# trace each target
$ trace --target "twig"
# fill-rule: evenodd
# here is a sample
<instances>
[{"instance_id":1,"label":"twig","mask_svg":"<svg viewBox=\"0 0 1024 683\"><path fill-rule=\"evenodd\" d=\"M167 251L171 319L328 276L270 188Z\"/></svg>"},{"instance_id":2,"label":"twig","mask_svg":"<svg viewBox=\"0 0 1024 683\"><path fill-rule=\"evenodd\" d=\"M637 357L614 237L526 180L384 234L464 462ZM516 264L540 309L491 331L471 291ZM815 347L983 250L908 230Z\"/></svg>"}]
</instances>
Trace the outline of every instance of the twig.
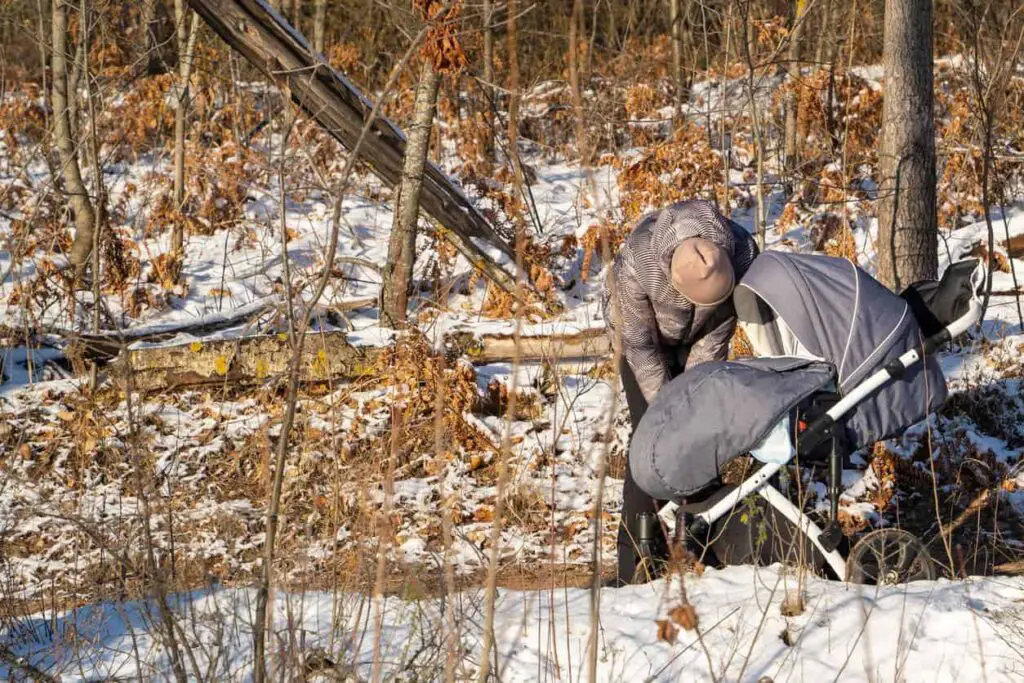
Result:
<instances>
[{"instance_id":1,"label":"twig","mask_svg":"<svg viewBox=\"0 0 1024 683\"><path fill-rule=\"evenodd\" d=\"M16 655L6 646L0 644L0 660L9 665L23 672L32 678L35 682L50 683L59 683L60 679L50 675L33 665L24 658Z\"/></svg>"}]
</instances>

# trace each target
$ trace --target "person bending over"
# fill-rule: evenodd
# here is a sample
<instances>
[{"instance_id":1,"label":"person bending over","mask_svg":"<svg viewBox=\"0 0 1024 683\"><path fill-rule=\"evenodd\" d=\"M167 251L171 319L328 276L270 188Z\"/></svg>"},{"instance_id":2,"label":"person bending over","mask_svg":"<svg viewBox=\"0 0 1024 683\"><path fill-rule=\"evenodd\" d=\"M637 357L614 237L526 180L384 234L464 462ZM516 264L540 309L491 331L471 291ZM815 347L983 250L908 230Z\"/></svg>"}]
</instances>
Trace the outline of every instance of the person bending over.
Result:
<instances>
[{"instance_id":1,"label":"person bending over","mask_svg":"<svg viewBox=\"0 0 1024 683\"><path fill-rule=\"evenodd\" d=\"M736 283L759 253L751 233L721 214L715 204L701 199L675 203L642 217L615 258L602 287L602 307L608 330L613 340L618 332L621 345L620 372L633 431L661 387L675 376L701 362L726 359L736 321L731 295ZM655 513L664 502L654 500L636 486L627 463L623 493L623 509L617 537L617 585L641 582L652 577L650 571L638 571L637 526L641 513ZM667 543L659 529L653 553L657 560L667 556Z\"/></svg>"}]
</instances>

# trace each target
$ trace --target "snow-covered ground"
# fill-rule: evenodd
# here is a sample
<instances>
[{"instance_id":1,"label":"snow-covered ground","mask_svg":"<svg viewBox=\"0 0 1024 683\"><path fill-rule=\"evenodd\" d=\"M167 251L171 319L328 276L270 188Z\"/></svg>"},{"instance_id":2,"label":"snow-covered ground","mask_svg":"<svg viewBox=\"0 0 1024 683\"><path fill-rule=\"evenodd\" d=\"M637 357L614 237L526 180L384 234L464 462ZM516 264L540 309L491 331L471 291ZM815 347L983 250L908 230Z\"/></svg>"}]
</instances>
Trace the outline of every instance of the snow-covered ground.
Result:
<instances>
[{"instance_id":1,"label":"snow-covered ground","mask_svg":"<svg viewBox=\"0 0 1024 683\"><path fill-rule=\"evenodd\" d=\"M0 453L0 578L5 596L19 601L0 623L0 647L68 681L166 676L154 603L100 602L80 609L39 611L41 602L98 600L122 588L108 549L140 548L140 504L133 472L145 463L153 478L153 544L177 558L186 585L247 585L260 562L270 446L279 435L280 398L266 387L230 396L209 388L147 398L132 417L123 395L84 396L82 379L54 379L61 348L50 338L21 339L26 307L23 285L49 270L52 252L38 244L38 253L20 260L0 249L0 368L0 444L17 443L18 449ZM464 412L459 427L476 448L433 453L432 444L398 465L393 497L386 502L382 472L366 465L380 454L348 452L388 431L391 405L407 388L386 385L337 387L301 396L299 432L285 478L280 580L292 587L340 576L336 558L377 553L377 541L354 521L392 505L396 545L386 557L401 573L451 562L461 581L485 566L495 502L493 455L507 427L511 444L510 510L499 542L503 567L569 566L579 573L590 568L598 467L610 421L610 454L620 462L627 436L624 404L608 420L613 388L591 362L556 368L525 364L514 382L540 409L505 426L502 411ZM700 619L697 631L680 630L673 644L657 640L658 620L667 610L664 582L601 592L598 668L600 680L903 680L1024 681L1024 580L992 577L873 590L807 578L802 615L783 616L779 605L796 579L775 568L733 567L686 578L688 595ZM140 267L132 286L104 297L111 315L103 327L157 330L252 310L261 314L215 333L220 338L282 329L281 308L267 312L263 304L282 301L284 276L277 171L254 171L245 189L244 211L231 227L188 237L184 287L163 289L154 267L170 243L164 226L146 226L153 195L167 189L167 163L148 159L107 168L108 189L123 218L118 230ZM958 397L985 393L1000 410L938 415L887 446L909 463L935 432L946 466L941 494L952 500L962 483L959 472L975 465L1017 484L1024 440L1020 381L1024 335L1019 323L1013 273L995 272L984 341L940 359ZM305 657L319 647L341 666L355 665L362 679L371 677L377 606L384 608L379 658L389 679L404 667L430 678L444 667L445 604L433 599L372 601L357 594L291 591L276 594L277 643L295 633ZM599 221L622 221L616 172L606 165L589 171L530 155L539 242L556 252L569 243L554 272L562 314L523 326L524 335L600 328L598 256L584 278L584 235ZM585 677L591 594L559 585L554 590L500 591L496 629L501 680L579 680ZM321 303L330 306L377 295L391 221L390 194L371 178L360 177L343 201L337 271ZM249 672L252 592L220 587L173 598L188 640L216 679L245 679ZM330 225L330 200L319 191L300 191L286 203L287 251L295 290L306 297L320 272ZM423 315L424 329L433 343L448 331L512 332L514 321L483 315L486 286L480 282L466 293L454 293L437 316ZM920 492L893 492L891 509L878 509L888 484L870 468L845 473L843 509L873 527L891 523L892 507L921 499ZM766 198L769 249L809 249L808 220L777 228L787 199L777 192ZM454 601L466 666L474 667L480 648L482 597L469 590ZM365 307L336 322L356 344L385 344L389 339ZM602 561L611 565L622 480L612 475L604 490ZM987 234L987 225L978 222L942 236L940 265L955 261ZM513 383L509 363L477 366L470 381L478 395ZM873 270L875 221L858 214L851 219L859 264ZM67 328L67 311L54 289L45 292L29 323ZM42 194L47 174L41 162L2 177L26 192ZM996 241L1024 233L1024 210L994 211ZM417 275L429 283L437 252L425 234L418 243ZM1022 540L977 524L980 545L1019 548ZM445 553L438 518L443 503L454 511L454 536ZM717 84L694 86L709 111L719 108ZM1024 494L1006 487L1006 515L1024 512ZM413 316L436 308L428 291L413 300ZM451 280L467 279L472 269L460 256L451 267ZM751 202L735 206L734 218L752 228ZM128 445L134 428L147 458L136 462ZM254 146L269 155L281 142L272 134ZM15 232L13 215L0 217L0 236ZM749 169L732 168L730 182L749 182ZM146 306L132 307L132 290L151 296ZM0 674L16 674L16 665L0 656ZM292 148L289 167L300 168L305 157ZM483 209L496 205L466 188ZM165 343L193 341L185 334Z\"/></svg>"},{"instance_id":2,"label":"snow-covered ground","mask_svg":"<svg viewBox=\"0 0 1024 683\"><path fill-rule=\"evenodd\" d=\"M601 592L597 636L597 681L795 681L1013 682L1024 679L1024 578L991 578L917 583L895 588L864 587L808 578L803 587L804 610L793 615L787 606L798 592L796 579L777 568L733 567L687 578L687 592L697 614L697 626L659 639L659 606L665 593L677 590L663 581ZM383 680L444 680L449 624L456 623L461 648L456 661L460 681L475 673L481 650L483 596L474 591L455 595L449 604L439 599L368 599L350 594L278 593L273 606L275 647L287 655L275 664L282 679L296 674L296 662L307 662L312 680L371 680L376 650ZM12 652L64 681L133 680L138 676L168 678L169 662L156 625L158 611L154 603L102 603L71 611L37 613L19 621L20 643ZM557 588L529 592L500 589L495 612L496 661L500 681L586 681L593 621L590 590ZM251 626L256 593L241 589L218 589L174 596L173 609L206 680L247 680L252 673ZM326 658L334 665L324 671L315 667ZM13 674L16 670L0 662L0 673Z\"/></svg>"}]
</instances>

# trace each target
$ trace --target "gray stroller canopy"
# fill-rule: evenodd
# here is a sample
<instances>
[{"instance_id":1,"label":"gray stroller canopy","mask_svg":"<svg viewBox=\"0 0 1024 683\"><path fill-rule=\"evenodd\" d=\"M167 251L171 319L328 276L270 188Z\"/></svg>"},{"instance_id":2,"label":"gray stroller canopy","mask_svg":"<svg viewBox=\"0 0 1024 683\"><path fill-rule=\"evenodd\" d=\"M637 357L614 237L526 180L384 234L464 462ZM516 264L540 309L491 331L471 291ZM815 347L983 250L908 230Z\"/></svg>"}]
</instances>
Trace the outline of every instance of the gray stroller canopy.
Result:
<instances>
[{"instance_id":1,"label":"gray stroller canopy","mask_svg":"<svg viewBox=\"0 0 1024 683\"><path fill-rule=\"evenodd\" d=\"M794 355L828 362L835 369L839 394L845 393L899 355L921 343L924 337L907 301L891 291L849 260L819 255L769 251L757 258L739 284L734 297L739 323L747 331L762 325L768 332L768 339L785 336L787 329L796 342ZM911 368L903 379L890 384L865 401L847 417L848 436L857 447L898 434L940 406L947 396L945 381L936 358L927 358L923 364ZM757 349L759 355L768 355Z\"/></svg>"},{"instance_id":2,"label":"gray stroller canopy","mask_svg":"<svg viewBox=\"0 0 1024 683\"><path fill-rule=\"evenodd\" d=\"M816 390L835 389L842 394L923 340L911 307L849 260L815 255L768 251L756 258L737 287L733 300L740 326L747 332L760 359L703 364L686 372L665 385L648 408L635 433L630 448L630 467L637 484L655 498L664 499L689 496L712 483L727 460L747 452L798 404ZM844 434L850 446L856 449L898 434L939 407L948 395L937 359L930 356L862 401L843 418Z\"/></svg>"}]
</instances>

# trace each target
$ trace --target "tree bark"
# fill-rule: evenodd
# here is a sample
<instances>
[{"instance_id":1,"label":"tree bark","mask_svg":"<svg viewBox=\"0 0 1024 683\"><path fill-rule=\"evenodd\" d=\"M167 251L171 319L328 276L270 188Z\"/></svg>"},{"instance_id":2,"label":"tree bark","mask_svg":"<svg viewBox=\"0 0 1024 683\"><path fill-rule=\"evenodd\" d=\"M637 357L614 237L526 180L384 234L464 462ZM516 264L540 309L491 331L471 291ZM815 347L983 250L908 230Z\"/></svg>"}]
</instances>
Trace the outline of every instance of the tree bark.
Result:
<instances>
[{"instance_id":1,"label":"tree bark","mask_svg":"<svg viewBox=\"0 0 1024 683\"><path fill-rule=\"evenodd\" d=\"M682 65L682 15L680 9L681 0L670 0L670 14L671 30L673 78L675 89L675 96L677 108L681 108L686 94L684 84Z\"/></svg>"},{"instance_id":2,"label":"tree bark","mask_svg":"<svg viewBox=\"0 0 1024 683\"><path fill-rule=\"evenodd\" d=\"M315 4L314 23L314 29L313 33L314 39L314 50L320 54L324 54L325 48L326 9L326 0L316 0Z\"/></svg>"},{"instance_id":3,"label":"tree bark","mask_svg":"<svg viewBox=\"0 0 1024 683\"><path fill-rule=\"evenodd\" d=\"M880 161L878 253L880 278L888 287L898 290L916 281L936 277L937 270L936 162L934 140L933 105L933 37L931 0L886 0L883 61L885 83Z\"/></svg>"},{"instance_id":4,"label":"tree bark","mask_svg":"<svg viewBox=\"0 0 1024 683\"><path fill-rule=\"evenodd\" d=\"M196 37L198 30L198 15L192 12L191 29L187 25L186 0L175 0L176 37L177 41L179 78L175 111L174 183L173 198L175 210L181 212L185 198L185 154L186 120L189 103L189 82ZM171 244L171 252L179 264L184 261L184 221L175 219L172 227Z\"/></svg>"},{"instance_id":5,"label":"tree bark","mask_svg":"<svg viewBox=\"0 0 1024 683\"><path fill-rule=\"evenodd\" d=\"M163 67L158 50L158 41L156 33L157 11L158 0L145 0L143 4L141 24L144 35L143 47L144 51L143 57L146 63L146 75L155 75L163 72Z\"/></svg>"},{"instance_id":6,"label":"tree bark","mask_svg":"<svg viewBox=\"0 0 1024 683\"><path fill-rule=\"evenodd\" d=\"M787 93L785 101L785 144L784 161L787 172L792 173L797 165L799 150L798 128L797 124L798 118L799 98L797 92L798 83L801 76L801 55L804 14L807 6L807 0L796 0L794 8L793 21L789 47L788 62L788 73L790 89Z\"/></svg>"},{"instance_id":7,"label":"tree bark","mask_svg":"<svg viewBox=\"0 0 1024 683\"><path fill-rule=\"evenodd\" d=\"M494 84L493 61L493 33L492 29L493 15L493 0L483 0L483 79L490 93Z\"/></svg>"},{"instance_id":8,"label":"tree bark","mask_svg":"<svg viewBox=\"0 0 1024 683\"><path fill-rule=\"evenodd\" d=\"M83 180L77 154L77 143L73 136L70 118L69 96L74 97L76 93L68 93L68 79L66 54L67 44L67 0L52 0L52 101L54 132L66 192L75 221L75 235L68 259L79 275L85 271L92 250L95 214Z\"/></svg>"},{"instance_id":9,"label":"tree bark","mask_svg":"<svg viewBox=\"0 0 1024 683\"><path fill-rule=\"evenodd\" d=\"M405 323L415 255L416 225L418 219L424 167L426 163L430 137L441 77L429 63L422 64L414 105L413 118L406 147L401 182L395 191L394 213L387 260L383 273L382 307L381 312L382 323L391 327L399 327Z\"/></svg>"},{"instance_id":10,"label":"tree bark","mask_svg":"<svg viewBox=\"0 0 1024 683\"><path fill-rule=\"evenodd\" d=\"M578 47L582 0L574 0L569 18L568 41L568 63L572 105L573 107L575 134L580 166L589 165L590 159L586 149L585 128L580 81L580 73Z\"/></svg>"},{"instance_id":11,"label":"tree bark","mask_svg":"<svg viewBox=\"0 0 1024 683\"><path fill-rule=\"evenodd\" d=\"M835 34L832 28L832 0L824 0L822 7L822 16L815 56L815 62L820 67L827 53L832 53L835 47L835 41L832 39Z\"/></svg>"}]
</instances>

